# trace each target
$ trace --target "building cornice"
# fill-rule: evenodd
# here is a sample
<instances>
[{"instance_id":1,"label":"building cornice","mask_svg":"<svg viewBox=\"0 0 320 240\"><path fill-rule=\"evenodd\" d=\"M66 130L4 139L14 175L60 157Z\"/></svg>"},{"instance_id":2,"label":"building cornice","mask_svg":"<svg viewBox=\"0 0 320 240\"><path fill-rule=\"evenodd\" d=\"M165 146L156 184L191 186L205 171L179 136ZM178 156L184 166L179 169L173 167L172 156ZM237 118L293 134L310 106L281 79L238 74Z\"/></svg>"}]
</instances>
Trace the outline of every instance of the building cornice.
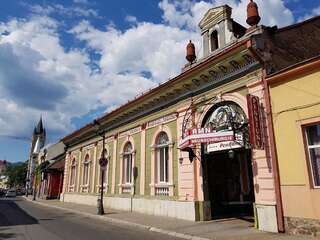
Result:
<instances>
[{"instance_id":1,"label":"building cornice","mask_svg":"<svg viewBox=\"0 0 320 240\"><path fill-rule=\"evenodd\" d=\"M104 131L106 132L153 113L172 105L180 101L214 88L233 80L250 71L257 68L259 64L253 55L248 51L247 47L248 37L225 49L217 54L192 65L178 76L164 83L118 108L102 117L97 119ZM90 123L62 139L65 144L71 146L87 140L97 135L93 130L94 124Z\"/></svg>"}]
</instances>

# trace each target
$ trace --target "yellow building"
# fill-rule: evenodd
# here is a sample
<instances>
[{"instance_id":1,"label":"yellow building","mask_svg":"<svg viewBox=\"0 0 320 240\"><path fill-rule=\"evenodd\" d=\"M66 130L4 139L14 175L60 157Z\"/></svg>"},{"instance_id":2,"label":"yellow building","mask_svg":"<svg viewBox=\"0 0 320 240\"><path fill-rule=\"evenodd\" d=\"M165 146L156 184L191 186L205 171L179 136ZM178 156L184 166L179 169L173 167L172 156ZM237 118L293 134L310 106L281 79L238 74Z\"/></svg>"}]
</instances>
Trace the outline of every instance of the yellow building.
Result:
<instances>
[{"instance_id":1,"label":"yellow building","mask_svg":"<svg viewBox=\"0 0 320 240\"><path fill-rule=\"evenodd\" d=\"M320 91L320 54L317 58L313 58L286 69L268 78L267 79L270 91L277 157L278 159L283 209L286 231L292 233L310 234L316 236L320 236Z\"/></svg>"}]
</instances>

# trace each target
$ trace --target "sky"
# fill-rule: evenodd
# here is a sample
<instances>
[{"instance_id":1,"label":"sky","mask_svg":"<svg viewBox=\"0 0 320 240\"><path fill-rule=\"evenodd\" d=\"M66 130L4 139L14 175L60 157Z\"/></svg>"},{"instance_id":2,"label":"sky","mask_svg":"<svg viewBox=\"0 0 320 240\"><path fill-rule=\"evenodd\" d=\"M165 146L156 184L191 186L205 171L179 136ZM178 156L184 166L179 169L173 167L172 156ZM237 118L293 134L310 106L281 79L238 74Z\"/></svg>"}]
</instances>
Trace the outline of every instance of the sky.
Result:
<instances>
[{"instance_id":1,"label":"sky","mask_svg":"<svg viewBox=\"0 0 320 240\"><path fill-rule=\"evenodd\" d=\"M185 63L185 48L190 38L195 43L197 55L201 57L201 44L198 23L209 8L225 4L230 5L233 9L232 17L246 27L246 6L249 0L182 0L178 1L166 0L119 0L115 1L95 0L2 0L0 6L0 158L12 161L25 161L28 157L32 132L41 115L47 131L47 143L53 143L96 118L108 112L147 90L177 75ZM256 0L262 20L260 24L283 27L320 14L320 0Z\"/></svg>"}]
</instances>

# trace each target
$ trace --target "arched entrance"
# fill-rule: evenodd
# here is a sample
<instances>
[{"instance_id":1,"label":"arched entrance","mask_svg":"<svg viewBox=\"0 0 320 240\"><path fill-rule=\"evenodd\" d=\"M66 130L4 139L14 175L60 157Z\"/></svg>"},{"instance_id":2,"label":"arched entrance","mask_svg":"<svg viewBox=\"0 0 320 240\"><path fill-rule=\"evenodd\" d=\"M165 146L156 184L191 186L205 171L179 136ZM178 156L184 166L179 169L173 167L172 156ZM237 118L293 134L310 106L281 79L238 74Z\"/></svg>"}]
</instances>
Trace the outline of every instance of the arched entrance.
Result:
<instances>
[{"instance_id":1,"label":"arched entrance","mask_svg":"<svg viewBox=\"0 0 320 240\"><path fill-rule=\"evenodd\" d=\"M251 154L249 140L248 121L246 115L240 106L231 101L224 101L213 106L206 114L202 122L202 127L206 128L210 128L217 132L229 134L232 132L234 137L232 141L228 141L211 143L203 143L201 146L204 175L204 196L206 201L210 201L211 211L211 215L212 219L230 217L249 216L253 215L254 192L253 185L253 178L251 160Z\"/></svg>"}]
</instances>

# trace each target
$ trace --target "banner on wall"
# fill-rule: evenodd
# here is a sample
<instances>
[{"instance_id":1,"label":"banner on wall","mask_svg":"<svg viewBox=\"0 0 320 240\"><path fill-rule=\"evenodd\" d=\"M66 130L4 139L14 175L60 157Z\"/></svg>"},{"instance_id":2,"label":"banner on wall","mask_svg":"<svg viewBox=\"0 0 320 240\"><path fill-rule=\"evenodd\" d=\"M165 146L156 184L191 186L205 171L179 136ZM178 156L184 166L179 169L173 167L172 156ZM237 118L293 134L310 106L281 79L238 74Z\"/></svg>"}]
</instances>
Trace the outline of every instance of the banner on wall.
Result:
<instances>
[{"instance_id":1,"label":"banner on wall","mask_svg":"<svg viewBox=\"0 0 320 240\"><path fill-rule=\"evenodd\" d=\"M179 146L180 149L193 146L193 145L201 143L208 143L206 144L212 143L225 142L230 141L234 141L235 137L234 136L234 132L232 131L223 131L217 132L214 130L210 128L191 128L193 129L188 129L182 140L180 141Z\"/></svg>"},{"instance_id":2,"label":"banner on wall","mask_svg":"<svg viewBox=\"0 0 320 240\"><path fill-rule=\"evenodd\" d=\"M257 149L264 149L264 142L262 126L261 108L259 100L259 97L252 95L248 94L247 97L248 111L249 115L250 135L250 141L252 148Z\"/></svg>"}]
</instances>

